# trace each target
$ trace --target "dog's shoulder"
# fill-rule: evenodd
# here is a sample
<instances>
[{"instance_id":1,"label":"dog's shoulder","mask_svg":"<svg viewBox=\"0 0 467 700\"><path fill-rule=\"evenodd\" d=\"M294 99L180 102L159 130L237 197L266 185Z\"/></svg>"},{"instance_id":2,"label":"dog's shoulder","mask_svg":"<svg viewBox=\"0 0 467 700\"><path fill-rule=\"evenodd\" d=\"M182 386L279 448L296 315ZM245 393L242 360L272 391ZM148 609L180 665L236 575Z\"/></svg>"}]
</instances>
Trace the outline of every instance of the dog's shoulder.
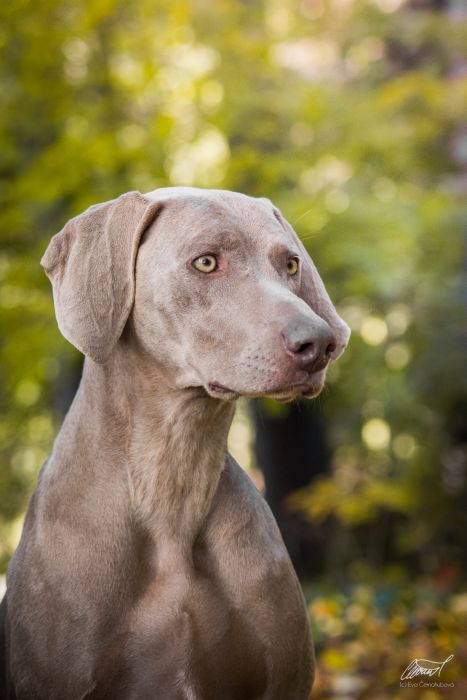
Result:
<instances>
[{"instance_id":1,"label":"dog's shoulder","mask_svg":"<svg viewBox=\"0 0 467 700\"><path fill-rule=\"evenodd\" d=\"M271 638L277 639L277 648L291 627L301 631L298 635L300 651L293 647L295 656L302 653L302 642L309 656L309 632L302 592L280 532L269 506L247 475L229 455L220 480L213 508L203 539L204 551L211 561L215 561L214 570L222 588L236 605L248 610L252 620L258 629L265 625L271 628ZM271 610L280 611L279 615L271 617ZM291 667L297 662L293 659L289 659Z\"/></svg>"},{"instance_id":2,"label":"dog's shoulder","mask_svg":"<svg viewBox=\"0 0 467 700\"><path fill-rule=\"evenodd\" d=\"M208 523L208 530L215 533L215 540L212 544L217 547L228 546L241 549L244 555L248 552L254 553L260 551L278 559L288 558L283 541L274 517L267 503L248 475L237 463L231 455L227 455L225 466L222 472Z\"/></svg>"},{"instance_id":3,"label":"dog's shoulder","mask_svg":"<svg viewBox=\"0 0 467 700\"><path fill-rule=\"evenodd\" d=\"M229 454L227 454L224 468L221 474L218 491L218 496L227 500L231 509L234 509L238 516L239 511L245 511L250 515L255 515L260 518L271 518L276 526L275 520L265 500L245 470L241 468L234 458Z\"/></svg>"}]
</instances>

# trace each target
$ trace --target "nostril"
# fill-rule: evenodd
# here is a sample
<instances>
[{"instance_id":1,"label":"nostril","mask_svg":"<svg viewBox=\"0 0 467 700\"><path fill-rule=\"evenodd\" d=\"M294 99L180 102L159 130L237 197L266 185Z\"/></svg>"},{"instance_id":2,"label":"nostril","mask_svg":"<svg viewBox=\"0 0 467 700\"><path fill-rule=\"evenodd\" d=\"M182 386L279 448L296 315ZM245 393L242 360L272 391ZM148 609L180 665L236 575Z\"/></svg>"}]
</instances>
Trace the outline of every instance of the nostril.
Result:
<instances>
[{"instance_id":1,"label":"nostril","mask_svg":"<svg viewBox=\"0 0 467 700\"><path fill-rule=\"evenodd\" d=\"M325 356L328 358L330 358L331 354L336 350L336 344L334 343L329 343L326 348L325 352Z\"/></svg>"},{"instance_id":2,"label":"nostril","mask_svg":"<svg viewBox=\"0 0 467 700\"><path fill-rule=\"evenodd\" d=\"M312 342L306 342L299 346L299 348L294 351L298 354L308 354L311 352L313 352L314 346Z\"/></svg>"}]
</instances>

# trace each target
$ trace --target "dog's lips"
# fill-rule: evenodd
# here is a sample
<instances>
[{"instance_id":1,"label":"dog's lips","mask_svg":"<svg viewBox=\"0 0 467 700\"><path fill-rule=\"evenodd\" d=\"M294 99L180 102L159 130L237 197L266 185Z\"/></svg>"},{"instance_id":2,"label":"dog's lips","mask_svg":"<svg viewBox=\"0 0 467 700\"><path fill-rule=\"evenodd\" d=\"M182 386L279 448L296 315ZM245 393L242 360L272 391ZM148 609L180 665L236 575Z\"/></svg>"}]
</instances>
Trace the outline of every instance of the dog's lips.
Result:
<instances>
[{"instance_id":1,"label":"dog's lips","mask_svg":"<svg viewBox=\"0 0 467 700\"><path fill-rule=\"evenodd\" d=\"M262 395L272 398L279 401L286 402L291 401L301 396L307 398L314 398L319 395L324 385L320 384L318 386L307 384L294 385L271 391L265 392Z\"/></svg>"},{"instance_id":2,"label":"dog's lips","mask_svg":"<svg viewBox=\"0 0 467 700\"><path fill-rule=\"evenodd\" d=\"M238 398L239 393L232 390L216 382L210 382L207 386L208 391L213 397L217 398L221 398L225 400L230 400Z\"/></svg>"},{"instance_id":3,"label":"dog's lips","mask_svg":"<svg viewBox=\"0 0 467 700\"><path fill-rule=\"evenodd\" d=\"M308 387L306 390L301 392L302 397L309 398L309 399L314 398L320 394L322 390L323 386L324 385L321 385L317 387Z\"/></svg>"},{"instance_id":4,"label":"dog's lips","mask_svg":"<svg viewBox=\"0 0 467 700\"><path fill-rule=\"evenodd\" d=\"M263 391L255 395L264 396L286 402L297 398L301 396L308 399L314 398L320 394L324 386L324 373L318 372L316 373L311 373L299 378L301 380Z\"/></svg>"},{"instance_id":5,"label":"dog's lips","mask_svg":"<svg viewBox=\"0 0 467 700\"><path fill-rule=\"evenodd\" d=\"M239 396L258 397L265 397L272 398L279 401L286 402L290 401L300 396L307 398L314 398L319 395L323 387L323 382L316 383L309 380L306 382L302 382L275 388L256 391L236 391L225 386L217 382L209 382L206 387L207 392L215 398L226 400L233 400L239 398Z\"/></svg>"}]
</instances>

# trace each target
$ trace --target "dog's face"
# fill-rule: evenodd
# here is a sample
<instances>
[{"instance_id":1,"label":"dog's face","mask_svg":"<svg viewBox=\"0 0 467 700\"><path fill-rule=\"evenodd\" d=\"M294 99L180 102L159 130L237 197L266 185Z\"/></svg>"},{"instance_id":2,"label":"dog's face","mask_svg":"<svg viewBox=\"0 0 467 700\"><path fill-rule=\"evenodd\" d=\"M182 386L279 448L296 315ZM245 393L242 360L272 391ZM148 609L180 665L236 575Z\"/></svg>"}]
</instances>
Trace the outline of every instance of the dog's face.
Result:
<instances>
[{"instance_id":1,"label":"dog's face","mask_svg":"<svg viewBox=\"0 0 467 700\"><path fill-rule=\"evenodd\" d=\"M181 388L200 386L216 398L233 399L241 395L265 395L285 400L301 394L312 398L322 390L327 366L342 353L348 341L349 329L336 313L318 273L294 231L269 201L225 191L188 188L165 188L143 195L131 193L111 202L92 208L72 221L52 241L42 262L53 283L57 317L63 334L96 362L107 361L126 324L142 348L151 356L171 385Z\"/></svg>"},{"instance_id":2,"label":"dog's face","mask_svg":"<svg viewBox=\"0 0 467 700\"><path fill-rule=\"evenodd\" d=\"M165 190L165 202L157 219L148 230L140 247L137 260L135 302L132 314L134 329L145 348L165 368L171 382L180 387L201 386L215 398L231 399L243 395L265 395L286 400L300 394L313 398L321 391L329 361L342 352L348 339L348 330L331 305L317 272L295 233L268 200L259 200L236 193L175 188ZM157 190L153 195L159 202L164 196L164 190Z\"/></svg>"}]
</instances>

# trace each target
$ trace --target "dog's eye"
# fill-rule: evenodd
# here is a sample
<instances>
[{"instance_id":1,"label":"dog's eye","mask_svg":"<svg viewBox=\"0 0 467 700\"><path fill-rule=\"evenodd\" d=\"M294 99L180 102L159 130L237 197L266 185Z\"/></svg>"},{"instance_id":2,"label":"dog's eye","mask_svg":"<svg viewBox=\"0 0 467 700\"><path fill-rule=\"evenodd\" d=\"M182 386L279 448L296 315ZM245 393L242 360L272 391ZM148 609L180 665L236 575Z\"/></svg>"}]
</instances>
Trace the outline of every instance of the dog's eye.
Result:
<instances>
[{"instance_id":1,"label":"dog's eye","mask_svg":"<svg viewBox=\"0 0 467 700\"><path fill-rule=\"evenodd\" d=\"M287 273L290 277L296 274L298 270L299 264L299 259L296 257L290 257L287 261Z\"/></svg>"},{"instance_id":2,"label":"dog's eye","mask_svg":"<svg viewBox=\"0 0 467 700\"><path fill-rule=\"evenodd\" d=\"M193 261L192 264L195 268L201 272L206 273L211 273L217 269L217 258L213 255L203 255Z\"/></svg>"}]
</instances>

